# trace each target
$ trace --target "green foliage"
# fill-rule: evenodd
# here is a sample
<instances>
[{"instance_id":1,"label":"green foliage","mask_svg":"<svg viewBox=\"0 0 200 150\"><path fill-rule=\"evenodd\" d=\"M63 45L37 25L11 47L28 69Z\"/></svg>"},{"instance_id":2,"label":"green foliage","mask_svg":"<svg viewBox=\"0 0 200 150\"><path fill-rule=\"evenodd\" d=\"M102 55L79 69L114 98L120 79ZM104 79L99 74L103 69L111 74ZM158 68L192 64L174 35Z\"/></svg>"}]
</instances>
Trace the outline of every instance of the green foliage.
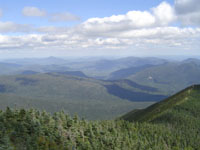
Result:
<instances>
[{"instance_id":1,"label":"green foliage","mask_svg":"<svg viewBox=\"0 0 200 150\"><path fill-rule=\"evenodd\" d=\"M183 109L177 107L172 114L172 119L170 120L164 117L160 117L154 120L150 123L145 122L141 123L135 122L133 123L122 120L104 121L87 121L83 119L79 119L77 116L71 117L63 112L59 112L52 115L45 112L41 112L31 109L30 110L18 109L13 110L9 108L0 112L0 149L19 150L25 149L30 150L103 150L167 150L165 149L173 150L177 150L181 149L188 150L198 149L200 146L199 142L200 138L199 132L200 128L200 113L198 106L189 103L182 106L185 110L189 105L191 108L188 113L187 109L184 112L188 114L193 113L194 117L182 116L181 118L179 112L184 111ZM197 113L194 109L198 108Z\"/></svg>"},{"instance_id":2,"label":"green foliage","mask_svg":"<svg viewBox=\"0 0 200 150\"><path fill-rule=\"evenodd\" d=\"M183 104L192 103L191 105L197 105L198 103L198 96L200 96L200 90L199 85L195 85L187 88L168 98L164 100L154 104L150 106L145 109L137 110L133 110L133 111L128 113L121 117L123 119L130 121L138 121L142 122L147 121L151 121L164 114L174 109L178 106L182 106ZM196 99L197 101L195 101ZM197 109L199 108L195 108ZM196 111L198 110L194 110Z\"/></svg>"},{"instance_id":3,"label":"green foliage","mask_svg":"<svg viewBox=\"0 0 200 150\"><path fill-rule=\"evenodd\" d=\"M44 111L43 112L32 109L27 110L23 109L12 109L8 108L4 111L0 111L0 150L60 150L198 150L200 146L200 98L200 86L192 86L165 100L149 107L143 110L138 110L126 115L128 121L123 120L97 121L87 121L83 119L79 119L77 115L71 117L63 112L58 112L51 115ZM137 120L134 122L129 122L129 121Z\"/></svg>"},{"instance_id":4,"label":"green foliage","mask_svg":"<svg viewBox=\"0 0 200 150\"><path fill-rule=\"evenodd\" d=\"M122 118L129 121L139 121L141 125L142 124L146 122L148 122L151 124L158 126L163 125L167 127L165 128L169 128L172 135L168 136L170 141L170 136L175 137L174 141L174 145L175 145L174 149L186 149L188 150L193 149L198 150L200 146L200 111L200 85L195 85L190 87L189 87L184 90L165 100L155 104L143 110L136 110L129 113L123 116ZM160 133L162 134L162 130Z\"/></svg>"}]
</instances>

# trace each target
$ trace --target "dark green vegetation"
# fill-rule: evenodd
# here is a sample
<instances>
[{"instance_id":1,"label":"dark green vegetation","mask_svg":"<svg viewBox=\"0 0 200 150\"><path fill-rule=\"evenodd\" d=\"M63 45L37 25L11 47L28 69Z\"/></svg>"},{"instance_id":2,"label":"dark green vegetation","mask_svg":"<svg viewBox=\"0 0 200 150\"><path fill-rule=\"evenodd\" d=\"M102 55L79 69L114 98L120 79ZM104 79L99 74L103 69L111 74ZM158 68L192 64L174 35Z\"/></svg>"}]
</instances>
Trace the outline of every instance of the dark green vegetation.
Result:
<instances>
[{"instance_id":1,"label":"dark green vegetation","mask_svg":"<svg viewBox=\"0 0 200 150\"><path fill-rule=\"evenodd\" d=\"M183 143L189 145L190 149L199 149L200 145L200 90L200 85L195 85L189 87L178 93L162 101L152 105L149 107L145 109L141 110L135 110L123 116L122 119L133 122L148 122L155 125L165 125L167 129L168 127L174 133L172 134L178 138L174 141L174 145ZM178 149L183 149L183 147L179 147Z\"/></svg>"},{"instance_id":2,"label":"dark green vegetation","mask_svg":"<svg viewBox=\"0 0 200 150\"><path fill-rule=\"evenodd\" d=\"M62 112L51 115L45 112L39 112L35 110L12 110L8 108L4 111L0 111L0 149L19 150L25 149L30 150L34 150L38 149L45 150L73 150L77 149L84 150L112 150L110 149L121 150L199 150L200 144L200 86L192 86L169 98L159 103L153 105L143 110L137 111L130 113L124 117L127 121L122 120L104 121L87 121L82 119L78 119L77 116L70 117ZM129 121L136 120L140 122L129 122Z\"/></svg>"},{"instance_id":3,"label":"dark green vegetation","mask_svg":"<svg viewBox=\"0 0 200 150\"><path fill-rule=\"evenodd\" d=\"M90 78L78 77L84 75L79 72L46 73L46 74L27 72L26 71L26 75L14 75L0 76L0 108L4 109L8 106L12 108L36 108L40 110L45 110L52 113L62 110L71 115L77 114L81 117L94 120L95 119L111 119L121 115L135 108L143 108L151 104L157 100L161 100L162 97L158 99L154 99L157 95L158 91L146 86L139 86L138 84L134 84L132 81L128 82L127 80L118 82L119 81L102 81ZM127 91L131 94L136 94L131 97L121 97L110 92L105 86L110 86L111 91L114 85L118 85L123 90L121 95L127 93ZM151 99L148 99L145 95L151 96ZM75 76L70 76L73 74Z\"/></svg>"},{"instance_id":4,"label":"dark green vegetation","mask_svg":"<svg viewBox=\"0 0 200 150\"><path fill-rule=\"evenodd\" d=\"M137 110L133 110L133 111L128 113L122 117L124 119L130 121L141 121L139 122L147 121L151 121L155 120L160 117L167 114L172 111L176 111L176 109L181 112L181 109L190 110L194 112L196 111L198 112L199 110L198 105L200 105L200 85L194 85L187 88L168 98L164 100L154 104L150 106L145 109ZM197 108L195 110L191 110L194 109L194 106ZM190 108L191 105L194 105L193 107ZM184 108L184 107L188 107L189 108Z\"/></svg>"}]
</instances>

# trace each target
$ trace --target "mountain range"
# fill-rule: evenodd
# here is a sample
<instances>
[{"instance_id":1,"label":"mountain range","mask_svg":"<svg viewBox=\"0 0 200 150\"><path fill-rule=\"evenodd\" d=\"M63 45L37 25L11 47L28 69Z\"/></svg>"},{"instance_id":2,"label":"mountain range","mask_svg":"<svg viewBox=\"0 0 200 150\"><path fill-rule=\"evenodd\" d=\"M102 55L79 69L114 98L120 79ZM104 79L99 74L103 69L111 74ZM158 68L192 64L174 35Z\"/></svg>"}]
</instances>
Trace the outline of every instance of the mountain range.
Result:
<instances>
[{"instance_id":1,"label":"mountain range","mask_svg":"<svg viewBox=\"0 0 200 150\"><path fill-rule=\"evenodd\" d=\"M191 85L200 83L200 60L198 59L191 58L181 61L177 61L165 59L149 57L145 58L133 57L114 59L103 58L85 59L68 59L52 57L46 58L16 59L5 60L0 63L0 84L1 108L5 109L7 106L21 108L37 108L41 110L46 110L52 113L63 109L66 113L73 114L77 113L80 117L84 117L88 119L110 119L121 115L133 109L144 108L151 104L162 100Z\"/></svg>"}]
</instances>

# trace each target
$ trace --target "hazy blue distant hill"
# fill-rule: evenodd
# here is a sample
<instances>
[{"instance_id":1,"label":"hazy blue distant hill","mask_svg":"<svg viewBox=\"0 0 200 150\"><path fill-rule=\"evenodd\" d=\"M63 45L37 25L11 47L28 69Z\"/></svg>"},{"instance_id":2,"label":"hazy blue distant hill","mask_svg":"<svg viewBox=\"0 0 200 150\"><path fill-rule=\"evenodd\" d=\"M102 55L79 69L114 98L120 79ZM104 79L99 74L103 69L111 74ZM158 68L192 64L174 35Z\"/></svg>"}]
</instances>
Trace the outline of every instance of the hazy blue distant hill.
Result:
<instances>
[{"instance_id":1,"label":"hazy blue distant hill","mask_svg":"<svg viewBox=\"0 0 200 150\"><path fill-rule=\"evenodd\" d=\"M108 76L111 72L130 67L134 67L148 65L156 65L161 64L167 61L167 60L162 59L158 58L147 57L147 58L134 57L116 58L115 59L111 58L106 58L76 59L70 59L64 58L66 59L54 57L48 57L46 58L30 58L16 59L12 59L4 60L5 63L13 63L21 65L21 67L17 70L13 70L16 75L18 70L19 71L28 70L30 70L43 73L46 72L57 71L61 72L68 71L81 71L87 75L92 77L101 76L103 80L104 79L108 77Z\"/></svg>"},{"instance_id":2,"label":"hazy blue distant hill","mask_svg":"<svg viewBox=\"0 0 200 150\"><path fill-rule=\"evenodd\" d=\"M124 79L132 75L134 75L134 74L143 70L150 67L152 67L155 65L148 64L147 65L132 67L127 68L118 70L111 73L108 78L110 80L115 80Z\"/></svg>"},{"instance_id":3,"label":"hazy blue distant hill","mask_svg":"<svg viewBox=\"0 0 200 150\"><path fill-rule=\"evenodd\" d=\"M124 57L126 58L110 59L100 59L95 60L78 62L70 63L70 67L83 72L88 76L95 77L103 79L107 79L109 76L109 74L113 72L121 69L125 69L131 67L137 67L147 65L156 65L164 63L168 61L163 59L150 57L145 58L135 57Z\"/></svg>"},{"instance_id":4,"label":"hazy blue distant hill","mask_svg":"<svg viewBox=\"0 0 200 150\"><path fill-rule=\"evenodd\" d=\"M104 58L78 59L70 59L64 58L66 59L54 57L49 57L45 58L30 58L16 59L12 59L4 60L5 63L14 63L22 66L16 70L10 70L17 74L17 71L30 70L43 73L46 72L55 71L59 72L70 71L81 71L87 75L92 77L101 76L102 79L106 79L110 73L111 73L120 69L125 69L125 68L142 66L147 65L155 65L162 64L168 61L163 59L150 57L145 58L135 57L115 58L116 59L110 58Z\"/></svg>"},{"instance_id":5,"label":"hazy blue distant hill","mask_svg":"<svg viewBox=\"0 0 200 150\"><path fill-rule=\"evenodd\" d=\"M21 67L21 65L13 63L10 63L0 62L0 75L3 74L9 74L17 70Z\"/></svg>"},{"instance_id":6,"label":"hazy blue distant hill","mask_svg":"<svg viewBox=\"0 0 200 150\"><path fill-rule=\"evenodd\" d=\"M25 59L10 60L10 62L18 62L19 64L4 63L1 68L0 74L24 74L29 73L25 71L27 71L31 74L35 72L42 73L52 73L56 72L60 74L82 77L91 77L96 79L111 80L120 80L127 79L131 80L140 85L145 85L149 87L154 87L160 91L156 94L168 95L172 94L190 85L194 84L199 83L199 76L200 60L198 59L190 58L183 61L177 62L173 61L173 62L163 59L150 57L143 58L137 57L129 57L114 59L101 59L97 58L93 59L79 59L70 60L53 57L47 57L49 58ZM123 89L124 88L128 89L124 85ZM130 86L128 87L130 90Z\"/></svg>"},{"instance_id":7,"label":"hazy blue distant hill","mask_svg":"<svg viewBox=\"0 0 200 150\"><path fill-rule=\"evenodd\" d=\"M13 59L8 59L3 61L5 62L14 63L22 65L30 65L37 64L42 65L57 64L63 64L67 62L67 60L61 58L50 56L52 57L40 58L29 58Z\"/></svg>"},{"instance_id":8,"label":"hazy blue distant hill","mask_svg":"<svg viewBox=\"0 0 200 150\"><path fill-rule=\"evenodd\" d=\"M194 58L189 58L185 60L182 62L187 63L192 62L198 64L200 64L200 59Z\"/></svg>"},{"instance_id":9,"label":"hazy blue distant hill","mask_svg":"<svg viewBox=\"0 0 200 150\"><path fill-rule=\"evenodd\" d=\"M175 93L180 90L194 84L199 84L200 82L200 64L195 61L185 61L181 62L172 62L148 68L136 73L136 74L130 76L127 78L138 83L139 84L145 85L157 88L164 92L168 93Z\"/></svg>"},{"instance_id":10,"label":"hazy blue distant hill","mask_svg":"<svg viewBox=\"0 0 200 150\"><path fill-rule=\"evenodd\" d=\"M10 67L15 68L16 67L20 67L21 65L13 63L10 63L0 62L0 66L4 67L7 68L5 67Z\"/></svg>"}]
</instances>

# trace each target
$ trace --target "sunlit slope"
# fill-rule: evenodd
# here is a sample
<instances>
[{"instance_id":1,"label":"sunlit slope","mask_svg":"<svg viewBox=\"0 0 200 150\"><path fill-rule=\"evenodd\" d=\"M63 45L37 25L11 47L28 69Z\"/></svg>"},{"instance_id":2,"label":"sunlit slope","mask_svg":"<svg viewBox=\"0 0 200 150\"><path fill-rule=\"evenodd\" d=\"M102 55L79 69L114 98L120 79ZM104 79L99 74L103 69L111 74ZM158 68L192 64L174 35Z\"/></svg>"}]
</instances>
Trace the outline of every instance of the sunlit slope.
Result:
<instances>
[{"instance_id":1,"label":"sunlit slope","mask_svg":"<svg viewBox=\"0 0 200 150\"><path fill-rule=\"evenodd\" d=\"M187 118L199 120L200 120L199 116L200 114L200 85L193 85L166 99L162 101L152 105L145 109L141 110L132 110L134 111L128 113L122 117L124 119L130 121L135 121L144 122L148 121L155 122L175 123L177 120L181 120L184 124L184 119L186 122Z\"/></svg>"}]
</instances>

